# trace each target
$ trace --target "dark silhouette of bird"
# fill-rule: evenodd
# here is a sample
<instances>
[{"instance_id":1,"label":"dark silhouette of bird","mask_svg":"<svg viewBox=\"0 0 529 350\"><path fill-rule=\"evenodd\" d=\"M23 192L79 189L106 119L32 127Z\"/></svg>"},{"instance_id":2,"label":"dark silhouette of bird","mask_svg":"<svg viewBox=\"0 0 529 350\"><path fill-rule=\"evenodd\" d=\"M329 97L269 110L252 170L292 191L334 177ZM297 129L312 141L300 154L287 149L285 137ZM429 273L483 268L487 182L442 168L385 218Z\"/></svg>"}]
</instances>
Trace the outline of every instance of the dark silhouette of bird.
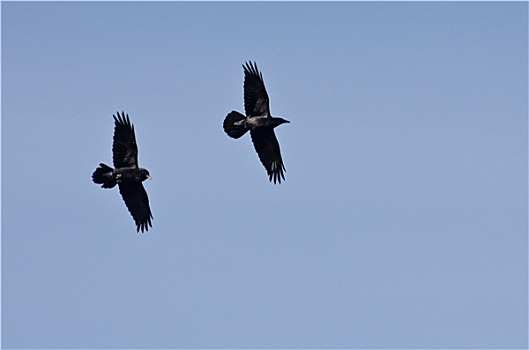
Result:
<instances>
[{"instance_id":1,"label":"dark silhouette of bird","mask_svg":"<svg viewBox=\"0 0 529 350\"><path fill-rule=\"evenodd\" d=\"M241 137L249 130L253 144L261 162L267 171L270 181L281 183L281 179L285 180L284 175L285 168L282 159L278 142L274 132L274 128L284 123L290 122L282 118L271 116L269 106L269 98L264 83L262 75L259 71L255 62L247 62L243 65L244 73L244 104L246 116L236 111L231 111L226 117L223 123L224 130L229 137L236 139Z\"/></svg>"},{"instance_id":2,"label":"dark silhouette of bird","mask_svg":"<svg viewBox=\"0 0 529 350\"><path fill-rule=\"evenodd\" d=\"M118 112L117 117L113 116L115 123L112 151L114 168L102 163L100 163L98 168L94 171L92 178L94 183L102 185L101 188L112 188L117 184L122 197L137 226L137 232L142 231L148 231L149 226L152 226L151 219L153 219L147 194L143 186L142 182L147 179L151 178L148 170L138 167L138 149L135 136L134 127L131 123L128 114Z\"/></svg>"}]
</instances>

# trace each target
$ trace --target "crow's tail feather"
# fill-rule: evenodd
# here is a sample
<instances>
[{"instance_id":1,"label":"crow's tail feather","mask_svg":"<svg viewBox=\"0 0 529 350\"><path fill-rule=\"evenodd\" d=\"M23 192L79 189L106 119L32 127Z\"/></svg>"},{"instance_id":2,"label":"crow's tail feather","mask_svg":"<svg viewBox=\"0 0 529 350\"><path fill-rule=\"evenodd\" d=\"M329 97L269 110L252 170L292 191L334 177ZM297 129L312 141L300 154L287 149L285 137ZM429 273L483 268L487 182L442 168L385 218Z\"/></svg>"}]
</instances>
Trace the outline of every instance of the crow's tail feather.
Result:
<instances>
[{"instance_id":1,"label":"crow's tail feather","mask_svg":"<svg viewBox=\"0 0 529 350\"><path fill-rule=\"evenodd\" d=\"M241 137L249 130L245 126L237 123L247 118L240 113L236 111L231 111L226 117L223 123L223 128L227 135L231 137L236 139Z\"/></svg>"},{"instance_id":2,"label":"crow's tail feather","mask_svg":"<svg viewBox=\"0 0 529 350\"><path fill-rule=\"evenodd\" d=\"M92 176L93 182L97 184L102 184L101 188L112 188L116 185L116 181L113 175L113 173L114 169L102 163L98 164L100 165L94 172Z\"/></svg>"}]
</instances>

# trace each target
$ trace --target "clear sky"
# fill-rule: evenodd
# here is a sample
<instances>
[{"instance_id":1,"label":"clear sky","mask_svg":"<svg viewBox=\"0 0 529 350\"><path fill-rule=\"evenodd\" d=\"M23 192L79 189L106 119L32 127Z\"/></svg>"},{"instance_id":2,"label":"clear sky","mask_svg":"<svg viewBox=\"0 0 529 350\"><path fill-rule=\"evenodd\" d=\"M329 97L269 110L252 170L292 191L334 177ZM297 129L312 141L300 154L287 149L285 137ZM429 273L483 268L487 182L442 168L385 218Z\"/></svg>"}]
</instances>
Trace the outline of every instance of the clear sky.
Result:
<instances>
[{"instance_id":1,"label":"clear sky","mask_svg":"<svg viewBox=\"0 0 529 350\"><path fill-rule=\"evenodd\" d=\"M528 237L527 233L528 87L528 3L413 3L281 3L193 3L171 2L143 3L40 3L2 2L2 347L9 348L523 348L528 346ZM285 183L271 185L247 135L238 141L226 137L221 124L229 110L243 110L243 62L254 59L262 72L270 98L271 113L292 121L275 129L287 170ZM92 172L100 162L112 163L113 112L127 111L136 128L140 166L148 168L153 178L145 182L154 217L152 230L139 235L117 189L105 190L90 182Z\"/></svg>"}]
</instances>

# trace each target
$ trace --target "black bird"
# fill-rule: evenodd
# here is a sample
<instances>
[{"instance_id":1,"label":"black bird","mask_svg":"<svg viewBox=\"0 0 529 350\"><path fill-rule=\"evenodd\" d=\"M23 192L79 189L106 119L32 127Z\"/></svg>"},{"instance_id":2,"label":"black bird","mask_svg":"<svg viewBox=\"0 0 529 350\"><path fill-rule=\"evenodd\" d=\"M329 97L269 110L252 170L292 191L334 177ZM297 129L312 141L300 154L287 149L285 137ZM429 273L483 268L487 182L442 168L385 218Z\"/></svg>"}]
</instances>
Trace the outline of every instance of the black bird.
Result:
<instances>
[{"instance_id":1,"label":"black bird","mask_svg":"<svg viewBox=\"0 0 529 350\"><path fill-rule=\"evenodd\" d=\"M123 199L137 226L137 232L146 230L147 232L153 218L150 208L147 194L142 184L143 181L151 178L148 170L138 167L138 151L133 124L131 124L128 114L118 112L117 117L113 116L115 123L112 151L113 153L113 162L115 169L107 165L100 163L98 168L94 172L92 176L93 182L97 184L102 184L101 188L113 188L117 183Z\"/></svg>"},{"instance_id":2,"label":"black bird","mask_svg":"<svg viewBox=\"0 0 529 350\"><path fill-rule=\"evenodd\" d=\"M264 83L262 75L258 70L256 63L248 62L243 66L245 78L244 79L244 103L246 116L236 111L231 111L226 117L223 123L224 131L232 138L236 139L241 137L249 130L253 144L261 162L266 169L270 180L281 183L281 179L285 180L284 175L285 169L280 152L280 147L274 132L274 128L284 123L290 123L286 120L278 117L272 117L270 113L268 95Z\"/></svg>"}]
</instances>

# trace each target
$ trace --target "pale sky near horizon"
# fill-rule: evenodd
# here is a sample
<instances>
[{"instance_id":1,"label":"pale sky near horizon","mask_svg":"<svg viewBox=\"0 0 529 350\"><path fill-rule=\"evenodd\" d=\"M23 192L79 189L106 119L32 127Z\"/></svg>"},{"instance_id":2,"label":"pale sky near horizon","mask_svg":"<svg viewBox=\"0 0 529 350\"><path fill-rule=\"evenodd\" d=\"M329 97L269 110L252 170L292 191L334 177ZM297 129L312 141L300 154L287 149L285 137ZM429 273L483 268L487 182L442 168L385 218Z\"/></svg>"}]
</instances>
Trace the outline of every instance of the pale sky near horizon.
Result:
<instances>
[{"instance_id":1,"label":"pale sky near horizon","mask_svg":"<svg viewBox=\"0 0 529 350\"><path fill-rule=\"evenodd\" d=\"M528 61L528 4L524 2L376 2L2 2L2 348L528 348L528 202ZM229 139L222 130L222 120L232 110L243 111L243 62L256 61L267 85L272 114L291 121L275 129L286 168L284 183L271 185L248 137ZM91 174L100 162L112 164L113 113L123 110L128 113L136 129L140 166L149 169L153 179L145 182L154 217L153 228L139 235L117 189L105 190L91 182Z\"/></svg>"}]
</instances>

